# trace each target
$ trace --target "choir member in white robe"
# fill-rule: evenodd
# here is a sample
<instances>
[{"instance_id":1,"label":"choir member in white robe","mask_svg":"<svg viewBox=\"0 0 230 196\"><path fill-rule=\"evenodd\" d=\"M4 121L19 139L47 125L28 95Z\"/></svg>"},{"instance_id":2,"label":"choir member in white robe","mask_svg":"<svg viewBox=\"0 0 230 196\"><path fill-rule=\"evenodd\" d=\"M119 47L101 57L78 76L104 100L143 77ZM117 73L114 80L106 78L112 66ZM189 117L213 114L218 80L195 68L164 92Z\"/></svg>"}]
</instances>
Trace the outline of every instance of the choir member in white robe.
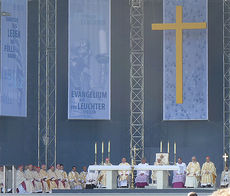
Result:
<instances>
[{"instance_id":1,"label":"choir member in white robe","mask_svg":"<svg viewBox=\"0 0 230 196\"><path fill-rule=\"evenodd\" d=\"M85 189L86 187L86 177L88 173L87 171L87 167L85 166L83 166L83 170L80 174L80 180L82 188Z\"/></svg>"},{"instance_id":2,"label":"choir member in white robe","mask_svg":"<svg viewBox=\"0 0 230 196\"><path fill-rule=\"evenodd\" d=\"M98 181L98 171L91 171L87 173L86 178L86 189L93 189L97 187Z\"/></svg>"},{"instance_id":3,"label":"choir member in white robe","mask_svg":"<svg viewBox=\"0 0 230 196\"><path fill-rule=\"evenodd\" d=\"M229 187L230 177L230 170L229 172L228 167L225 167L224 171L222 171L221 177L220 184L222 188L226 188Z\"/></svg>"},{"instance_id":4,"label":"choir member in white robe","mask_svg":"<svg viewBox=\"0 0 230 196\"><path fill-rule=\"evenodd\" d=\"M217 173L216 175L216 169L214 163L210 161L210 157L208 155L206 158L206 162L203 164L201 172L201 187L213 187L215 185Z\"/></svg>"},{"instance_id":5,"label":"choir member in white robe","mask_svg":"<svg viewBox=\"0 0 230 196\"><path fill-rule=\"evenodd\" d=\"M138 170L137 172L137 176L135 180L136 186L138 188L145 188L145 186L148 186L149 182L149 171L147 170L142 170L144 171ZM140 166L144 167L149 166L149 165L150 164L146 163L146 159L144 158L142 158L141 163L138 164L138 166Z\"/></svg>"},{"instance_id":6,"label":"choir member in white robe","mask_svg":"<svg viewBox=\"0 0 230 196\"><path fill-rule=\"evenodd\" d=\"M31 181L27 180L24 172L23 171L23 166L19 166L19 167L16 173L16 188L18 193L32 193L33 191L33 185Z\"/></svg>"},{"instance_id":7,"label":"choir member in white robe","mask_svg":"<svg viewBox=\"0 0 230 196\"><path fill-rule=\"evenodd\" d=\"M173 188L184 188L185 181L186 177L186 164L182 162L182 159L180 158L178 158L178 162L176 164L179 168L178 170L174 171L173 172L173 178L172 185L173 183Z\"/></svg>"},{"instance_id":8,"label":"choir member in white robe","mask_svg":"<svg viewBox=\"0 0 230 196\"><path fill-rule=\"evenodd\" d=\"M77 169L76 166L73 166L72 169L73 170L69 172L68 177L69 182L71 190L72 189L82 189L80 176L78 172L77 173Z\"/></svg>"},{"instance_id":9,"label":"choir member in white robe","mask_svg":"<svg viewBox=\"0 0 230 196\"><path fill-rule=\"evenodd\" d=\"M4 175L3 166L0 166L0 193L3 193L4 189Z\"/></svg>"},{"instance_id":10,"label":"choir member in white robe","mask_svg":"<svg viewBox=\"0 0 230 196\"><path fill-rule=\"evenodd\" d=\"M34 183L34 187L35 193L42 193L43 191L42 176L40 172L40 167L35 167L34 166L35 170L33 173Z\"/></svg>"},{"instance_id":11,"label":"choir member in white robe","mask_svg":"<svg viewBox=\"0 0 230 196\"><path fill-rule=\"evenodd\" d=\"M122 170L118 171L118 187L121 188L128 188L130 180L130 172L125 170ZM122 158L122 162L118 165L121 166L130 166L130 164L126 162L126 158Z\"/></svg>"},{"instance_id":12,"label":"choir member in white robe","mask_svg":"<svg viewBox=\"0 0 230 196\"><path fill-rule=\"evenodd\" d=\"M48 179L47 182L49 186L51 192L54 188L55 189L60 188L58 187L59 183L58 178L55 172L55 167L53 166L52 165L48 171L47 170L48 175Z\"/></svg>"},{"instance_id":13,"label":"choir member in white robe","mask_svg":"<svg viewBox=\"0 0 230 196\"><path fill-rule=\"evenodd\" d=\"M200 165L197 161L196 157L194 157L196 156L192 157L192 162L189 163L186 170L186 179L185 186L188 188L197 188L199 183L200 175Z\"/></svg>"},{"instance_id":14,"label":"choir member in white robe","mask_svg":"<svg viewBox=\"0 0 230 196\"><path fill-rule=\"evenodd\" d=\"M98 180L100 184L101 189L102 188L106 188L106 183L107 171L102 171L99 173ZM111 159L107 158L105 160L104 166L111 166L112 164L111 165L110 160Z\"/></svg>"},{"instance_id":15,"label":"choir member in white robe","mask_svg":"<svg viewBox=\"0 0 230 196\"><path fill-rule=\"evenodd\" d=\"M40 174L42 178L42 182L43 192L46 193L50 192L50 188L49 185L51 184L48 184L48 177L47 168L45 164L44 163L41 167Z\"/></svg>"}]
</instances>

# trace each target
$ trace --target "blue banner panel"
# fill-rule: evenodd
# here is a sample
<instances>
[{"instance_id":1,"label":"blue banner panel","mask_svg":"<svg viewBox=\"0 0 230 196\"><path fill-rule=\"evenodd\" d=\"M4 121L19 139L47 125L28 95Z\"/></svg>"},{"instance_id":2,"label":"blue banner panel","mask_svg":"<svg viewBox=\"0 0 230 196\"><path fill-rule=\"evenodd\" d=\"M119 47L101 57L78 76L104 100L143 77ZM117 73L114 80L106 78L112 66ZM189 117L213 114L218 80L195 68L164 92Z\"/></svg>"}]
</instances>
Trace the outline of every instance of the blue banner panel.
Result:
<instances>
[{"instance_id":1,"label":"blue banner panel","mask_svg":"<svg viewBox=\"0 0 230 196\"><path fill-rule=\"evenodd\" d=\"M187 29L183 31L183 104L176 104L176 30L164 30L164 52L163 87L163 120L208 120L208 29ZM163 15L164 23L176 23L176 6L182 6L183 12L183 23L196 23L207 22L208 9L207 6L207 0L164 0Z\"/></svg>"},{"instance_id":2,"label":"blue banner panel","mask_svg":"<svg viewBox=\"0 0 230 196\"><path fill-rule=\"evenodd\" d=\"M110 42L110 0L69 0L69 30L68 73L68 119L101 119L110 120Z\"/></svg>"},{"instance_id":3,"label":"blue banner panel","mask_svg":"<svg viewBox=\"0 0 230 196\"><path fill-rule=\"evenodd\" d=\"M25 117L27 116L27 0L1 0L1 12L6 14L1 16L1 70L0 91L1 95L0 98L0 115L6 116L10 116Z\"/></svg>"}]
</instances>

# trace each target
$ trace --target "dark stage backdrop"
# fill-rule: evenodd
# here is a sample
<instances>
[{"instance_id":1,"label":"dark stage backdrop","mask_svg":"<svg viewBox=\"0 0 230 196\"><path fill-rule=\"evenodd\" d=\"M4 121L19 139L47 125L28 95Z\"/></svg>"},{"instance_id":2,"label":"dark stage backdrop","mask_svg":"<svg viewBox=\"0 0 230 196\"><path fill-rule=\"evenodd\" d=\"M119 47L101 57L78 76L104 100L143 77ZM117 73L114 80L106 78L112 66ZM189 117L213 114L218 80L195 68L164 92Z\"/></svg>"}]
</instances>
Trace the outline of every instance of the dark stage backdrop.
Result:
<instances>
[{"instance_id":1,"label":"dark stage backdrop","mask_svg":"<svg viewBox=\"0 0 230 196\"><path fill-rule=\"evenodd\" d=\"M163 71L163 53L162 32L151 31L151 23L162 22L162 0L145 0L145 155L148 161L152 164L155 157L155 153L159 151L159 143L162 139L166 147L166 141L177 142L177 146L178 156L182 157L186 163L191 160L191 156L196 155L201 164L204 162L206 154L210 156L217 166L218 173L221 172L223 164L222 156L223 152L223 134L222 99L223 101L222 80L223 63L222 56L222 2L218 0L209 0L209 35L209 121L162 121ZM121 158L124 156L129 158L129 144L130 140L129 129L129 94L130 90L129 77L129 71L130 67L129 60L129 0L112 0L112 96L112 119L108 121L67 120L67 69L68 57L67 53L68 33L68 0L58 0L58 90L57 119L57 162L64 164L68 171L73 164L79 166L78 170L84 165L94 164L94 142L111 141L111 160L113 164L119 163ZM37 65L38 41L37 24L38 20L37 13L37 2L33 1L29 3L28 56L28 118L16 118L0 117L0 164L37 164ZM173 156L171 153L171 161L173 161ZM98 151L102 148L99 144Z\"/></svg>"}]
</instances>

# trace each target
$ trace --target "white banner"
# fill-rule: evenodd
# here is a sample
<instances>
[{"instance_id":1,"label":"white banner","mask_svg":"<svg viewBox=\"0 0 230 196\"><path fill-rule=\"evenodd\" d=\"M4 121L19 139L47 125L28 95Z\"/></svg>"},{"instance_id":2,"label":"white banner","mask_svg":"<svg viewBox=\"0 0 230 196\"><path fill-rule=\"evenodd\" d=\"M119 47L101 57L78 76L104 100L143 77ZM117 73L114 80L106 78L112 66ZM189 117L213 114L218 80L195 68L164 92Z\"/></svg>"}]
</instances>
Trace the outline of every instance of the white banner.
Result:
<instances>
[{"instance_id":1,"label":"white banner","mask_svg":"<svg viewBox=\"0 0 230 196\"><path fill-rule=\"evenodd\" d=\"M68 119L110 119L110 51L110 0L69 0L69 37L68 80Z\"/></svg>"},{"instance_id":2,"label":"white banner","mask_svg":"<svg viewBox=\"0 0 230 196\"><path fill-rule=\"evenodd\" d=\"M0 92L0 115L6 116L10 116L27 117L27 0L1 0L1 12L6 14L1 16L1 69Z\"/></svg>"}]
</instances>

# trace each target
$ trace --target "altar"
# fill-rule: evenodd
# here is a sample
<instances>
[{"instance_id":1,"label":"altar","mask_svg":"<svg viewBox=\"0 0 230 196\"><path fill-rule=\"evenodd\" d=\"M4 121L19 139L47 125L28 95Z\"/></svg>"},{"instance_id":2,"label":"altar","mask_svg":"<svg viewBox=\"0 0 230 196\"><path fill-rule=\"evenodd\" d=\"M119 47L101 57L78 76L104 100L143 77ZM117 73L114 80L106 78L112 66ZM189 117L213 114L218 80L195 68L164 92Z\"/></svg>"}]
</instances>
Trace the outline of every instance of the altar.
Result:
<instances>
[{"instance_id":1,"label":"altar","mask_svg":"<svg viewBox=\"0 0 230 196\"><path fill-rule=\"evenodd\" d=\"M133 168L136 171L140 170L143 171L143 170L156 171L157 175L156 174L157 180L157 184L156 188L158 189L162 189L167 188L168 184L168 171L172 171L180 169L179 168L179 167L175 165L152 165L144 166L134 165ZM124 166L114 165L110 166L96 165L90 165L88 169L89 173L91 171L107 171L106 174L107 174L106 179L106 188L109 189L116 189L117 187L117 181L118 171L121 170L128 171L132 171L132 170L132 166Z\"/></svg>"}]
</instances>

